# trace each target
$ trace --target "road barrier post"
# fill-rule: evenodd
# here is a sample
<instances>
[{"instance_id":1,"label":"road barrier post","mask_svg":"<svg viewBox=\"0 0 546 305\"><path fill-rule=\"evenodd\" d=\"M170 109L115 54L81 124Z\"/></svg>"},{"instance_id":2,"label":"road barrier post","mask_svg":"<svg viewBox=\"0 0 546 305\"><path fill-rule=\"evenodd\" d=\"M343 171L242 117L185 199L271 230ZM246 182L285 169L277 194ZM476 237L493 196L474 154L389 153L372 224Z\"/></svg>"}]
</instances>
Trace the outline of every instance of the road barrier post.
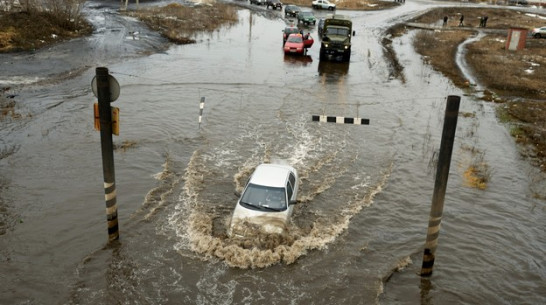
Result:
<instances>
[{"instance_id":1,"label":"road barrier post","mask_svg":"<svg viewBox=\"0 0 546 305\"><path fill-rule=\"evenodd\" d=\"M432 275L435 253L437 247L441 221L448 178L458 115L460 100L460 96L448 96L441 142L435 183L428 228L424 252L422 267L420 275L423 277L428 277Z\"/></svg>"},{"instance_id":2,"label":"road barrier post","mask_svg":"<svg viewBox=\"0 0 546 305\"><path fill-rule=\"evenodd\" d=\"M112 128L111 92L108 69L104 67L98 67L96 70L96 77L97 95L99 107L101 143L104 183L105 196L109 241L119 240L119 233L117 213L117 204L115 179L114 156L113 151Z\"/></svg>"},{"instance_id":3,"label":"road barrier post","mask_svg":"<svg viewBox=\"0 0 546 305\"><path fill-rule=\"evenodd\" d=\"M199 128L200 128L202 120L202 116L205 102L205 97L201 97L200 104L200 109L198 121L199 123Z\"/></svg>"}]
</instances>

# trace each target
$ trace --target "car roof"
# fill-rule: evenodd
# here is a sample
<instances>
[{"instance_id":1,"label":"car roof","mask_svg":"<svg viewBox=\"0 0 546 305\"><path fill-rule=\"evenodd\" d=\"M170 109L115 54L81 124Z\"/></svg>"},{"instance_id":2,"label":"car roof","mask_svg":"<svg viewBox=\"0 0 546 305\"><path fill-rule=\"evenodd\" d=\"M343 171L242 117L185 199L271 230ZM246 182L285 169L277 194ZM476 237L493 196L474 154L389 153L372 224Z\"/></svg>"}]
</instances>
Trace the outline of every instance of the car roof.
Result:
<instances>
[{"instance_id":1,"label":"car roof","mask_svg":"<svg viewBox=\"0 0 546 305\"><path fill-rule=\"evenodd\" d=\"M290 173L294 173L296 176L296 170L292 167L288 165L276 164L261 164L257 166L249 182L249 183L266 186L277 187L286 187L286 182Z\"/></svg>"},{"instance_id":2,"label":"car roof","mask_svg":"<svg viewBox=\"0 0 546 305\"><path fill-rule=\"evenodd\" d=\"M293 33L289 35L288 38L289 39L292 37L299 37L303 39L303 35L299 33Z\"/></svg>"}]
</instances>

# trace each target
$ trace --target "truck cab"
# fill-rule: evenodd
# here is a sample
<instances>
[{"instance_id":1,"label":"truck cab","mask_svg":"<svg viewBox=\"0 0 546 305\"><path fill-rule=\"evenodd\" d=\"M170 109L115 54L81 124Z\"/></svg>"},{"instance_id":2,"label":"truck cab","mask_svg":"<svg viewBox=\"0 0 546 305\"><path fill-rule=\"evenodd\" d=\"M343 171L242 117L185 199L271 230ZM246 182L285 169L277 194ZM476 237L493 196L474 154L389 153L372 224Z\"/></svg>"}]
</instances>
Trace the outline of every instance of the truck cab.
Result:
<instances>
[{"instance_id":1,"label":"truck cab","mask_svg":"<svg viewBox=\"0 0 546 305\"><path fill-rule=\"evenodd\" d=\"M351 54L351 39L353 34L352 27L352 21L347 16L335 14L330 16L329 16L324 20L324 24L322 30L322 39L320 53L320 60L332 59L341 57L341 61L349 62Z\"/></svg>"}]
</instances>

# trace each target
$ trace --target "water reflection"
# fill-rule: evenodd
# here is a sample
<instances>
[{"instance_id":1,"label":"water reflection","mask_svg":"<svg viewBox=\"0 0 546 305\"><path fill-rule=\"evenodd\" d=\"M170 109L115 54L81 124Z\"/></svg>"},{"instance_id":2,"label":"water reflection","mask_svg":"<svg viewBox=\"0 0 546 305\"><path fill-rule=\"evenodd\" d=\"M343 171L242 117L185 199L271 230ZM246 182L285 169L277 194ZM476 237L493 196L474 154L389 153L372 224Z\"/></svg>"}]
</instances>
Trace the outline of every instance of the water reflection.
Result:
<instances>
[{"instance_id":1,"label":"water reflection","mask_svg":"<svg viewBox=\"0 0 546 305\"><path fill-rule=\"evenodd\" d=\"M312 57L309 55L296 56L290 55L286 55L285 53L284 57L284 61L285 65L290 66L307 66L313 62Z\"/></svg>"},{"instance_id":2,"label":"water reflection","mask_svg":"<svg viewBox=\"0 0 546 305\"><path fill-rule=\"evenodd\" d=\"M320 78L320 83L324 84L327 83L335 83L342 86L338 88L340 96L345 96L345 85L347 76L349 69L349 62L333 62L321 60L318 66L318 71Z\"/></svg>"},{"instance_id":3,"label":"water reflection","mask_svg":"<svg viewBox=\"0 0 546 305\"><path fill-rule=\"evenodd\" d=\"M335 77L342 76L347 74L349 70L349 63L347 62L334 62L321 60L319 63L318 68L319 75L330 75Z\"/></svg>"}]
</instances>

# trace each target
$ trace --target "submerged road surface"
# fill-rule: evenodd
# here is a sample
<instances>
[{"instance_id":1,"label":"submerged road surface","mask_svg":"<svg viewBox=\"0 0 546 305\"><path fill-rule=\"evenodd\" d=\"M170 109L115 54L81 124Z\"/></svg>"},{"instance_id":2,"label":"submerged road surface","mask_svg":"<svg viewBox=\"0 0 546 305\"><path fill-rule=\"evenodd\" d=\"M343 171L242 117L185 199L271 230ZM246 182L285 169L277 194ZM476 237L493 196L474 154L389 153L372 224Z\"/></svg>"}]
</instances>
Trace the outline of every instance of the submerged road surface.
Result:
<instances>
[{"instance_id":1,"label":"submerged road surface","mask_svg":"<svg viewBox=\"0 0 546 305\"><path fill-rule=\"evenodd\" d=\"M546 302L545 205L536 195L543 190L543 177L520 157L507 129L496 121L494 106L454 87L446 78L426 66L412 48L412 33L394 40L393 47L404 70L404 81L392 76L380 42L388 26L404 21L431 6L426 3L408 2L395 10L371 12L342 11L353 19L355 32L351 60L349 64L319 62L319 40L314 26L304 29L318 39L305 57L286 57L282 51L282 30L288 22L282 12L262 9L240 9L238 24L196 37L197 44L169 47L163 52L145 56L131 55L161 44L160 38L142 34L137 41L129 33L139 25L106 8L88 8L91 20L105 27L79 44L84 48L95 46L94 58L81 58L90 66L71 77L50 82L44 69L1 74L0 84L14 88L19 116L1 118L0 200L1 223L0 240L0 304L437 304L460 303L483 304L540 304ZM302 184L289 233L275 238L250 238L242 242L227 237L226 230L237 196L255 166L263 162L289 163L298 170ZM91 80L98 65L106 66L121 85L121 97L112 105L120 108L120 135L114 138L120 241L108 246L99 134L93 128ZM432 194L447 95L462 96L457 130L433 277L426 281L419 277ZM465 172L478 162L488 164L490 181L484 190L469 187ZM370 125L348 125L312 122L312 115L344 116L370 119ZM65 59L50 61L45 56L38 61L43 67L64 73L57 65L76 60L70 52ZM104 33L124 33L118 44L105 48ZM118 52L127 39L134 48L125 55ZM202 124L198 123L200 97L205 97ZM1 60L18 64L17 55L2 55ZM328 12L314 11L318 17Z\"/></svg>"}]
</instances>

